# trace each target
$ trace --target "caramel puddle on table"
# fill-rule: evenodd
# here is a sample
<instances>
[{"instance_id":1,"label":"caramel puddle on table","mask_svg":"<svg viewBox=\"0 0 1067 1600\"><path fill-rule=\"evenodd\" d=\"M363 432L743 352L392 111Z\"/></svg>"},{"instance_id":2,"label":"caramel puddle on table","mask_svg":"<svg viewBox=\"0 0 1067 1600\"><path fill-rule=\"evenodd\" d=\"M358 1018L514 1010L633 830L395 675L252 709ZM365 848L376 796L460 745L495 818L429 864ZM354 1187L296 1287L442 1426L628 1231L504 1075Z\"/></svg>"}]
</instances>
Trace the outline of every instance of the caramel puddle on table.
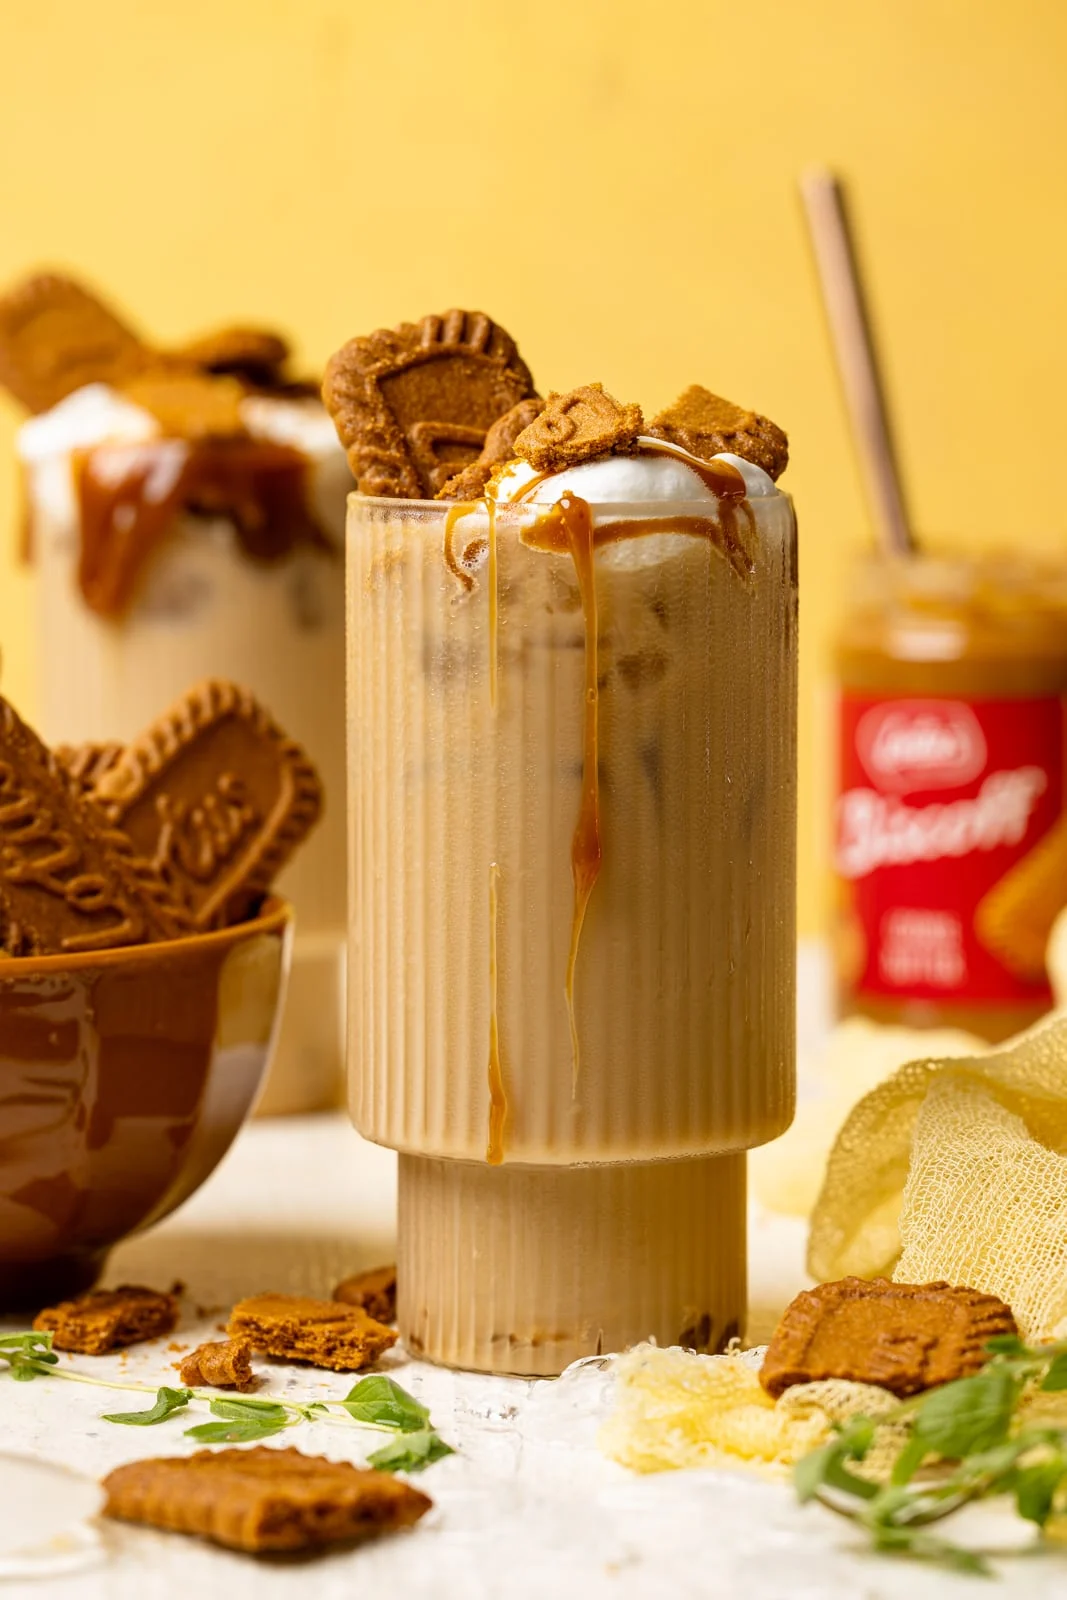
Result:
<instances>
[{"instance_id":1,"label":"caramel puddle on table","mask_svg":"<svg viewBox=\"0 0 1067 1600\"><path fill-rule=\"evenodd\" d=\"M507 1118L508 1104L504 1086L499 1046L497 990L498 977L497 937L499 866L493 861L489 873L489 953L490 1009L488 1079L490 1101L488 1138L486 1156L487 1164L500 1165L504 1155L504 1132Z\"/></svg>"}]
</instances>

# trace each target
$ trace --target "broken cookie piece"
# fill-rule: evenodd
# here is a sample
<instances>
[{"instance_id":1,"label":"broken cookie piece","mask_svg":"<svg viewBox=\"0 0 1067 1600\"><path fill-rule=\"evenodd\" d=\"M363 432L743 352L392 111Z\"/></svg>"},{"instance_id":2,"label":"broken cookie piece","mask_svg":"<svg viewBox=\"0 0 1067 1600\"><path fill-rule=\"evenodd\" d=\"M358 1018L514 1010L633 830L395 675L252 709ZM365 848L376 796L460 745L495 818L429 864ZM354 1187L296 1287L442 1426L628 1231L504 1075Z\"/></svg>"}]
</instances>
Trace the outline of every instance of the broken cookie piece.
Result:
<instances>
[{"instance_id":1,"label":"broken cookie piece","mask_svg":"<svg viewBox=\"0 0 1067 1600\"><path fill-rule=\"evenodd\" d=\"M223 1388L231 1387L243 1392L255 1387L255 1380L251 1367L251 1345L243 1338L203 1343L177 1364L182 1383L190 1387L206 1386Z\"/></svg>"},{"instance_id":2,"label":"broken cookie piece","mask_svg":"<svg viewBox=\"0 0 1067 1600\"><path fill-rule=\"evenodd\" d=\"M494 470L515 458L515 442L521 432L533 423L544 409L545 403L541 398L533 397L522 401L494 423L487 434L485 444L477 460L455 476L449 479L438 493L437 498L461 501L478 499L483 493Z\"/></svg>"},{"instance_id":3,"label":"broken cookie piece","mask_svg":"<svg viewBox=\"0 0 1067 1600\"><path fill-rule=\"evenodd\" d=\"M270 330L237 326L232 326L210 332L169 351L169 358L179 365L191 366L210 374L235 376L254 387L271 387L279 382L282 369L289 357L289 346L285 339Z\"/></svg>"},{"instance_id":4,"label":"broken cookie piece","mask_svg":"<svg viewBox=\"0 0 1067 1600\"><path fill-rule=\"evenodd\" d=\"M157 1458L132 1462L111 1472L105 1480L106 1516L199 1536L236 1550L258 1553L310 1550L338 1543L360 1541L413 1525L431 1508L430 1498L395 1476L304 1454L296 1449L255 1448L200 1451L186 1458Z\"/></svg>"},{"instance_id":5,"label":"broken cookie piece","mask_svg":"<svg viewBox=\"0 0 1067 1600\"><path fill-rule=\"evenodd\" d=\"M44 413L74 391L90 383L99 382L117 386L135 376L152 358L152 353L135 332L91 292L70 278L52 272L29 276L0 298L0 383L32 413Z\"/></svg>"},{"instance_id":6,"label":"broken cookie piece","mask_svg":"<svg viewBox=\"0 0 1067 1600\"><path fill-rule=\"evenodd\" d=\"M433 498L449 480L479 459L491 425L534 391L531 377L510 335L483 313L457 309L354 339L335 354L328 365L322 392L362 494L406 498Z\"/></svg>"},{"instance_id":7,"label":"broken cookie piece","mask_svg":"<svg viewBox=\"0 0 1067 1600\"><path fill-rule=\"evenodd\" d=\"M177 1295L134 1285L124 1285L112 1290L95 1290L43 1310L33 1319L34 1330L52 1332L54 1349L90 1355L103 1355L112 1350L159 1337L172 1331L178 1322L179 1306Z\"/></svg>"},{"instance_id":8,"label":"broken cookie piece","mask_svg":"<svg viewBox=\"0 0 1067 1600\"><path fill-rule=\"evenodd\" d=\"M335 1371L358 1371L370 1365L397 1341L398 1334L370 1316L358 1306L283 1294L266 1294L242 1300L233 1308L227 1330L230 1337L245 1339L256 1349L279 1359L302 1361Z\"/></svg>"},{"instance_id":9,"label":"broken cookie piece","mask_svg":"<svg viewBox=\"0 0 1067 1600\"><path fill-rule=\"evenodd\" d=\"M381 1323L390 1323L396 1320L396 1302L397 1278L395 1266L387 1266L356 1274L341 1281L333 1290L333 1300L360 1307L370 1316Z\"/></svg>"},{"instance_id":10,"label":"broken cookie piece","mask_svg":"<svg viewBox=\"0 0 1067 1600\"><path fill-rule=\"evenodd\" d=\"M233 375L218 375L159 363L139 371L121 385L121 391L129 401L154 416L164 436L189 441L220 439L239 440L246 432L241 406L247 392L245 386Z\"/></svg>"},{"instance_id":11,"label":"broken cookie piece","mask_svg":"<svg viewBox=\"0 0 1067 1600\"><path fill-rule=\"evenodd\" d=\"M756 464L776 480L788 464L788 440L786 434L767 418L737 406L699 385L692 385L669 407L653 419L647 430L648 434L675 444L704 461L722 453L732 453Z\"/></svg>"},{"instance_id":12,"label":"broken cookie piece","mask_svg":"<svg viewBox=\"0 0 1067 1600\"><path fill-rule=\"evenodd\" d=\"M759 1376L764 1391L776 1398L793 1385L835 1378L882 1387L902 1398L977 1371L987 1359L986 1342L996 1336L1018 1332L1011 1309L994 1296L941 1282L919 1285L900 1284L881 1279L846 1278L800 1293L788 1307L768 1347Z\"/></svg>"},{"instance_id":13,"label":"broken cookie piece","mask_svg":"<svg viewBox=\"0 0 1067 1600\"><path fill-rule=\"evenodd\" d=\"M550 394L540 415L514 439L514 454L527 460L538 472L557 472L612 451L622 452L631 447L644 426L640 405L618 403L598 382L579 387L565 394Z\"/></svg>"}]
</instances>

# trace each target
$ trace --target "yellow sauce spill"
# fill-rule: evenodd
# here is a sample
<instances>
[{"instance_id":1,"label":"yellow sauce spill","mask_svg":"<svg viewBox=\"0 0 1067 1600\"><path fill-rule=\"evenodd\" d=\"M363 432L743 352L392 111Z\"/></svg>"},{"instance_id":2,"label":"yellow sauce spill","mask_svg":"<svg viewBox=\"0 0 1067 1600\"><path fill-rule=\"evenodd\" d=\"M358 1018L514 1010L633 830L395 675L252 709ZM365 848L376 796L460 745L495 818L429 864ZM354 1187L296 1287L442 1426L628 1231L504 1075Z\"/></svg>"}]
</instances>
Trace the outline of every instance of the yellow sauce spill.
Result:
<instances>
[{"instance_id":1,"label":"yellow sauce spill","mask_svg":"<svg viewBox=\"0 0 1067 1600\"><path fill-rule=\"evenodd\" d=\"M490 867L489 879L490 985L490 1010L488 1084L490 1101L488 1138L486 1154L487 1164L500 1165L504 1155L504 1135L508 1106L503 1081L499 1044L497 997L498 964L497 949L498 885L500 874L498 865L494 861Z\"/></svg>"}]
</instances>

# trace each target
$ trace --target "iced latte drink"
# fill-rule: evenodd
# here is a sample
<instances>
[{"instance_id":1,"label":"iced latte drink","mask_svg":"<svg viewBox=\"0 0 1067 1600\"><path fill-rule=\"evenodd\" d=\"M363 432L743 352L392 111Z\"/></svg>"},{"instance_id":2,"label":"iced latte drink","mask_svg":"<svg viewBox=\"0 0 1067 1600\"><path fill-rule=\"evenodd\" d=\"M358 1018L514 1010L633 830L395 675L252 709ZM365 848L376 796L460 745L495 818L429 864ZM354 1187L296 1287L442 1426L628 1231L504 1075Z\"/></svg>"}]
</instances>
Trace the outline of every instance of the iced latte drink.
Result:
<instances>
[{"instance_id":1,"label":"iced latte drink","mask_svg":"<svg viewBox=\"0 0 1067 1600\"><path fill-rule=\"evenodd\" d=\"M278 886L296 905L298 930L281 1041L262 1105L267 1110L305 1110L337 1103L342 1079L343 952L345 923L343 516L350 476L335 431L315 392L284 378L285 345L274 334L234 328L169 353L149 348L101 303L68 279L33 278L0 301L0 377L34 413L18 436L27 510L26 553L36 571L38 723L51 744L93 741L103 757L149 725L162 707L208 676L232 680L254 691L306 747L324 778L327 799L322 824Z\"/></svg>"},{"instance_id":2,"label":"iced latte drink","mask_svg":"<svg viewBox=\"0 0 1067 1600\"><path fill-rule=\"evenodd\" d=\"M733 452L704 457L673 441L670 412L646 432L639 413L593 387L526 405L527 426L455 476L446 502L353 495L348 520L350 821L349 1051L352 1112L361 1132L400 1151L399 1319L409 1348L439 1361L488 1370L552 1374L577 1357L649 1339L715 1350L742 1327L745 1313L744 1152L785 1129L793 1110L796 558L793 510L768 473Z\"/></svg>"}]
</instances>

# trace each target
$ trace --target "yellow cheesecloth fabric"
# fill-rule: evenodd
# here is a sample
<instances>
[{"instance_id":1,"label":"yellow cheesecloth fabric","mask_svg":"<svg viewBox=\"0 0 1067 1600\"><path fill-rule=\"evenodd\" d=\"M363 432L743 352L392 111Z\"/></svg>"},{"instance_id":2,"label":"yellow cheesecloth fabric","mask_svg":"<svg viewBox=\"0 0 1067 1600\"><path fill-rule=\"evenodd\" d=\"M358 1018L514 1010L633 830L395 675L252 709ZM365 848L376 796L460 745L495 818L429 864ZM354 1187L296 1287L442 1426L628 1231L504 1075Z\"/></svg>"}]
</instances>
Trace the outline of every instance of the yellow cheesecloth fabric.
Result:
<instances>
[{"instance_id":1,"label":"yellow cheesecloth fabric","mask_svg":"<svg viewBox=\"0 0 1067 1600\"><path fill-rule=\"evenodd\" d=\"M679 1350L637 1346L615 1363L615 1407L601 1430L599 1444L605 1455L641 1473L692 1467L753 1465L777 1477L831 1437L834 1425L861 1413L874 1417L897 1404L892 1394L878 1387L841 1381L818 1382L791 1388L776 1403L760 1387L756 1368L740 1356L701 1356ZM893 1424L882 1429L863 1469L870 1476L883 1475L906 1437L906 1426Z\"/></svg>"},{"instance_id":2,"label":"yellow cheesecloth fabric","mask_svg":"<svg viewBox=\"0 0 1067 1600\"><path fill-rule=\"evenodd\" d=\"M903 1282L945 1280L996 1294L1011 1306L1024 1336L1032 1340L1067 1337L1067 1019L1057 1018L1033 1028L999 1050L976 1057L917 1060L901 1068L854 1107L836 1139L812 1216L808 1268L819 1280L890 1275Z\"/></svg>"},{"instance_id":3,"label":"yellow cheesecloth fabric","mask_svg":"<svg viewBox=\"0 0 1067 1600\"><path fill-rule=\"evenodd\" d=\"M833 1142L848 1114L861 1096L881 1083L902 1064L923 1055L929 1057L972 1056L983 1052L983 1041L965 1032L951 1029L920 1031L903 1027L883 1026L857 1018L846 1020L833 1029L814 1058L801 1063L800 1075L805 1093L790 1129L776 1141L748 1152L749 1183L754 1196L771 1212L808 1218L817 1199Z\"/></svg>"}]
</instances>

